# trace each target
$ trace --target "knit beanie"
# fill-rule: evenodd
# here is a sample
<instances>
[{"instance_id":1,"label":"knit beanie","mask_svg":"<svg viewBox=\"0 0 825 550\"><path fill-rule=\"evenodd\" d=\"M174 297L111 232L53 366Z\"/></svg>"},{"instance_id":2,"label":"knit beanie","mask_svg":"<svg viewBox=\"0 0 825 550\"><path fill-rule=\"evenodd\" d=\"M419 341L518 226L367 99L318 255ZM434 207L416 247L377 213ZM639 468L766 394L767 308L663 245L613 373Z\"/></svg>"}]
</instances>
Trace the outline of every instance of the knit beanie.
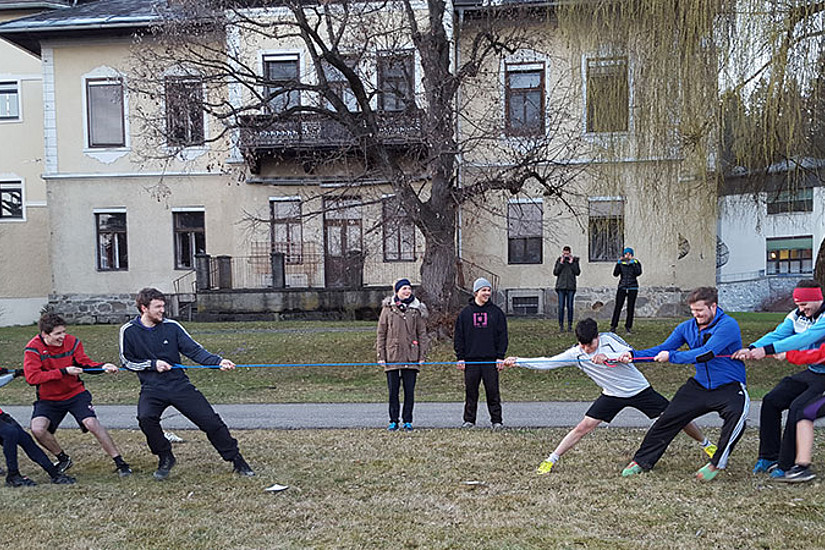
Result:
<instances>
[{"instance_id":1,"label":"knit beanie","mask_svg":"<svg viewBox=\"0 0 825 550\"><path fill-rule=\"evenodd\" d=\"M402 279L397 280L394 286L394 290L396 294L403 286L412 286L410 281L409 280L405 278L400 278Z\"/></svg>"},{"instance_id":2,"label":"knit beanie","mask_svg":"<svg viewBox=\"0 0 825 550\"><path fill-rule=\"evenodd\" d=\"M485 278L481 277L476 279L473 285L473 293L477 292L484 287L488 287L492 288L491 283Z\"/></svg>"},{"instance_id":3,"label":"knit beanie","mask_svg":"<svg viewBox=\"0 0 825 550\"><path fill-rule=\"evenodd\" d=\"M623 254L628 254L634 255L634 251L633 248L627 247L623 249Z\"/></svg>"}]
</instances>

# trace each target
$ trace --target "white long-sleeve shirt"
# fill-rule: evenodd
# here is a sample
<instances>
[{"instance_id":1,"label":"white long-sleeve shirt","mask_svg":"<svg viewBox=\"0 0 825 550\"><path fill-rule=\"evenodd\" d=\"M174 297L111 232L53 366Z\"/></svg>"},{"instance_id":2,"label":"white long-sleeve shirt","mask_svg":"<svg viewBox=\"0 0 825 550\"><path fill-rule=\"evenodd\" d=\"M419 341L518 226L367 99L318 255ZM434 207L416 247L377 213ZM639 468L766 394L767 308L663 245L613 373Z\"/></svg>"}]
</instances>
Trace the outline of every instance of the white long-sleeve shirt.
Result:
<instances>
[{"instance_id":1,"label":"white long-sleeve shirt","mask_svg":"<svg viewBox=\"0 0 825 550\"><path fill-rule=\"evenodd\" d=\"M578 345L552 357L522 358L517 358L516 365L537 370L550 370L567 366L577 366L595 382L601 388L604 395L625 398L634 396L649 387L650 383L638 369L631 363L619 363L608 365L600 365L593 362L592 358L598 354L602 354L611 359L616 359L623 353L632 349L623 339L611 332L606 332L599 335L599 346L592 354L588 354Z\"/></svg>"}]
</instances>

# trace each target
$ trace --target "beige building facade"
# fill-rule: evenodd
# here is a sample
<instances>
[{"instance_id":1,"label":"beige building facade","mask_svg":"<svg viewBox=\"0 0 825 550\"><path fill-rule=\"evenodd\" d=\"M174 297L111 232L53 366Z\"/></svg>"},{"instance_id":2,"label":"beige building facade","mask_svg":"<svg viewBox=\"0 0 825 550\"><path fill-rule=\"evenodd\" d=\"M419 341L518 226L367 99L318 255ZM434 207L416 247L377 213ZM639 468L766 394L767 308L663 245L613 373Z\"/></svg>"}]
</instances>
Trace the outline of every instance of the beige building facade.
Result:
<instances>
[{"instance_id":1,"label":"beige building facade","mask_svg":"<svg viewBox=\"0 0 825 550\"><path fill-rule=\"evenodd\" d=\"M80 322L116 322L133 313L130 295L143 286L154 286L174 295L192 292L200 256L230 257L232 288L257 289L273 287L272 253L282 254L286 288L328 289L391 285L400 276L418 283L425 242L421 232L393 211L391 186L379 179L358 177L367 171L360 159L335 154L336 127L309 119L301 129L257 126L251 133L227 127L222 121L189 110L200 101L222 100L242 107L254 90L231 84L223 87L206 87L197 68L181 63L154 68L165 84L152 88L142 76L141 51L157 46L149 39L136 42L132 36L153 22L157 14L140 2L112 19L103 1L3 25L0 36L26 47L41 58L7 73L42 77L43 103L23 104L25 119L42 121L41 135L23 142L35 166L8 169L26 182L26 224L36 222L41 232L13 248L6 243L7 228L24 226L0 219L1 257L29 258L14 269L27 275L2 294L35 296ZM529 184L517 195L494 192L461 207L457 245L469 273L495 275L499 299L511 313L554 314L553 264L563 245L570 245L583 264L577 308L595 314L608 309L616 286L611 269L624 246L632 246L644 267L638 313L645 315L673 312L685 289L715 282L715 201L695 200L705 183L686 169L683 157L654 158L634 148L633 75L640 63L631 52L569 51L546 18L532 21L533 45L498 59L461 93L462 122L457 126L458 139L477 142L461 158L458 178L467 186L489 168L506 164L518 152L554 132L557 139L571 142L544 165L554 164L558 181L568 181L569 204L562 204L542 186ZM269 76L285 73L303 81L315 78L311 58L297 40L230 34L220 46ZM377 89L402 65L416 103L422 101L421 62L415 55L387 57L380 47L361 58L359 68ZM599 99L595 89L613 85L628 88L615 107L628 110L626 118L599 125L587 103ZM459 60L470 45L461 29L473 26L458 5L454 14L454 56ZM421 130L412 121L395 119L387 106L388 125L411 134ZM607 135L621 143L611 155L598 154ZM209 288L228 283L215 267L211 268ZM410 52L410 42L395 41L382 47ZM322 161L308 161L307 150L321 152ZM22 86L40 86L40 80L19 79ZM276 10L260 17L286 17ZM486 138L474 138L481 127Z\"/></svg>"}]
</instances>

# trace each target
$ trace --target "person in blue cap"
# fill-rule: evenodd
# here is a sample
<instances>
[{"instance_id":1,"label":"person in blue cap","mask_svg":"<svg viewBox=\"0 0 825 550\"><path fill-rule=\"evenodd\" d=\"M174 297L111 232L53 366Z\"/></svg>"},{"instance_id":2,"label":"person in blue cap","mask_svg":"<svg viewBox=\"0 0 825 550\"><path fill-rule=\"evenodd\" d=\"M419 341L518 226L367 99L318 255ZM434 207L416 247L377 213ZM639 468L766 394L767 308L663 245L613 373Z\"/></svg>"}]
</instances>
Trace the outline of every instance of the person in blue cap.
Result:
<instances>
[{"instance_id":1,"label":"person in blue cap","mask_svg":"<svg viewBox=\"0 0 825 550\"><path fill-rule=\"evenodd\" d=\"M619 277L619 281L612 318L610 332L615 332L617 328L621 312L627 297L627 309L625 327L628 334L632 332L636 299L639 291L638 278L642 273L642 268L641 264L634 256L634 249L627 247L623 250L623 255L618 261L614 268L613 273L613 277Z\"/></svg>"},{"instance_id":2,"label":"person in blue cap","mask_svg":"<svg viewBox=\"0 0 825 550\"><path fill-rule=\"evenodd\" d=\"M502 410L499 386L499 371L503 369L505 356L508 345L507 321L504 312L491 301L492 290L491 284L486 278L477 278L473 286L473 297L456 319L454 335L454 348L457 360L457 369L464 371L465 385L465 402L462 428L471 428L475 427L480 381L484 383L488 409L493 430L502 430Z\"/></svg>"}]
</instances>

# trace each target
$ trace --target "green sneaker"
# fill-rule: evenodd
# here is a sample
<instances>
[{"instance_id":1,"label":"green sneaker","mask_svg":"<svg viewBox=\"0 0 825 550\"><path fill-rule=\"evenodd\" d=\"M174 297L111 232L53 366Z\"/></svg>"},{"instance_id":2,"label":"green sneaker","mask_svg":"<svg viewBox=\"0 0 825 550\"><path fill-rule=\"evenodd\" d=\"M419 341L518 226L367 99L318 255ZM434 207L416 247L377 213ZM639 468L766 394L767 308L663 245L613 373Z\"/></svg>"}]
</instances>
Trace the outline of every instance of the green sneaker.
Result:
<instances>
[{"instance_id":1,"label":"green sneaker","mask_svg":"<svg viewBox=\"0 0 825 550\"><path fill-rule=\"evenodd\" d=\"M709 458L713 458L713 457L718 449L716 445L711 443L707 446L703 448L704 452L708 455Z\"/></svg>"},{"instance_id":2,"label":"green sneaker","mask_svg":"<svg viewBox=\"0 0 825 550\"><path fill-rule=\"evenodd\" d=\"M641 466L640 466L633 460L622 472L622 477L629 477L640 474L644 473L644 471Z\"/></svg>"},{"instance_id":3,"label":"green sneaker","mask_svg":"<svg viewBox=\"0 0 825 550\"><path fill-rule=\"evenodd\" d=\"M716 477L720 470L716 468L709 463L696 472L696 477L699 481L708 482L712 481Z\"/></svg>"},{"instance_id":4,"label":"green sneaker","mask_svg":"<svg viewBox=\"0 0 825 550\"><path fill-rule=\"evenodd\" d=\"M550 473L554 465L554 463L548 459L546 459L537 467L536 472L539 475L544 475Z\"/></svg>"}]
</instances>

